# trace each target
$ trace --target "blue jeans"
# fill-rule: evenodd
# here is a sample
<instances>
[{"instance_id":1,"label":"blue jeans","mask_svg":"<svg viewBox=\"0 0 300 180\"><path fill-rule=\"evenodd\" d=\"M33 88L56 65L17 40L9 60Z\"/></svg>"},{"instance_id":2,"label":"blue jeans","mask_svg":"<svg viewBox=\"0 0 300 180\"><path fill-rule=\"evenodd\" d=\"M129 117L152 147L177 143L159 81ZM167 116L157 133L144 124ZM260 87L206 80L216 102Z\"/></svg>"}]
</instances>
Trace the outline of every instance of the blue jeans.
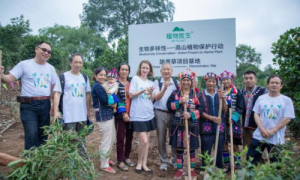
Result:
<instances>
[{"instance_id":1,"label":"blue jeans","mask_svg":"<svg viewBox=\"0 0 300 180\"><path fill-rule=\"evenodd\" d=\"M37 147L45 143L47 139L47 135L44 135L44 131L43 127L45 126L49 126L50 124L50 114L51 104L50 99L45 99L47 100L33 100L30 104L26 103L22 103L20 104L20 108L21 120L24 128L25 138L25 150L27 150L31 148L32 147Z\"/></svg>"}]
</instances>

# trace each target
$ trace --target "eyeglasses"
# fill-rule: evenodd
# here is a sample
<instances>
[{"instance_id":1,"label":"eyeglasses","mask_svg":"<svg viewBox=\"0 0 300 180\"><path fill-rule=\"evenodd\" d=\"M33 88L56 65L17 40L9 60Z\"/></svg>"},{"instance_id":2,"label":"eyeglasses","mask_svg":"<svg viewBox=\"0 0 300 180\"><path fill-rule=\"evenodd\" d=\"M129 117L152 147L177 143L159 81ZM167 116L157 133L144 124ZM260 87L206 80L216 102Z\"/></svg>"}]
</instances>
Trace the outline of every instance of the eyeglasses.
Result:
<instances>
[{"instance_id":1,"label":"eyeglasses","mask_svg":"<svg viewBox=\"0 0 300 180\"><path fill-rule=\"evenodd\" d=\"M37 47L39 48L44 52L48 52L46 53L51 54L53 52L51 50L47 50L46 48Z\"/></svg>"}]
</instances>

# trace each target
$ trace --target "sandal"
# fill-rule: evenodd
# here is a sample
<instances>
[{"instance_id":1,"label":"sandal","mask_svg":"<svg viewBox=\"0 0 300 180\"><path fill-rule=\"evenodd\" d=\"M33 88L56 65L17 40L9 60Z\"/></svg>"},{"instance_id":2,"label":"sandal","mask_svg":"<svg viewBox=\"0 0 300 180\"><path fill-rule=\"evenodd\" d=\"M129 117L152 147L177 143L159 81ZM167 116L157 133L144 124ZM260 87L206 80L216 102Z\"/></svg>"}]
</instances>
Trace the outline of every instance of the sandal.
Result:
<instances>
[{"instance_id":1,"label":"sandal","mask_svg":"<svg viewBox=\"0 0 300 180\"><path fill-rule=\"evenodd\" d=\"M126 164L122 161L121 161L117 163L117 167L121 170L124 171L128 171L129 170L127 165L124 165Z\"/></svg>"},{"instance_id":2,"label":"sandal","mask_svg":"<svg viewBox=\"0 0 300 180\"><path fill-rule=\"evenodd\" d=\"M102 170L109 173L115 174L116 172L113 168L109 167L107 168L103 168Z\"/></svg>"},{"instance_id":3,"label":"sandal","mask_svg":"<svg viewBox=\"0 0 300 180\"><path fill-rule=\"evenodd\" d=\"M134 167L135 166L135 162L134 164L129 158L127 159L125 159L126 164L130 167Z\"/></svg>"}]
</instances>

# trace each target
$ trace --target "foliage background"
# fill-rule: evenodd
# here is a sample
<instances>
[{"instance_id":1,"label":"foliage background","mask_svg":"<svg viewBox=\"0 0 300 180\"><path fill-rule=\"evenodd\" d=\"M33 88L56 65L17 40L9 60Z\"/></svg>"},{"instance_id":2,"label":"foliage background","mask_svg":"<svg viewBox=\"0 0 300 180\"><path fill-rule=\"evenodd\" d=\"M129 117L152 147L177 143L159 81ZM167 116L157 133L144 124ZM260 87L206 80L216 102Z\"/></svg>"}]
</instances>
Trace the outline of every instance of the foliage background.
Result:
<instances>
[{"instance_id":1,"label":"foliage background","mask_svg":"<svg viewBox=\"0 0 300 180\"><path fill-rule=\"evenodd\" d=\"M274 64L278 65L280 67L276 71L284 80L284 86L282 90L284 94L291 98L292 98L294 105L296 117L289 125L289 128L295 137L300 138L300 82L299 84L300 78L300 27L296 27L298 28L291 29L287 31L282 35L280 37L278 41L272 44L272 52L275 56L273 60Z\"/></svg>"}]
</instances>

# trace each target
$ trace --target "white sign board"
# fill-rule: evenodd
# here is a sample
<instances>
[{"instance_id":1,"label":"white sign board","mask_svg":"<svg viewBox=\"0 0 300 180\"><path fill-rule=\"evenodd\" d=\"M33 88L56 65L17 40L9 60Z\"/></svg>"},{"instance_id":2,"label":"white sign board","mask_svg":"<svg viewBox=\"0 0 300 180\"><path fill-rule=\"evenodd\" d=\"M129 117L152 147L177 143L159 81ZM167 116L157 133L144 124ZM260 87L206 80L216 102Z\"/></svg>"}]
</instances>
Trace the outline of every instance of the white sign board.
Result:
<instances>
[{"instance_id":1,"label":"white sign board","mask_svg":"<svg viewBox=\"0 0 300 180\"><path fill-rule=\"evenodd\" d=\"M208 72L212 72L219 74L225 70L236 73L236 44L235 19L229 19L202 20L196 21L174 22L150 24L129 25L129 63L131 67L130 77L136 75L139 63L143 60L149 60L154 68L154 76L161 76L160 71L161 65L167 62L172 64L174 71L172 76L177 76L178 73L182 72L187 68L189 68L196 72L198 76L203 76Z\"/></svg>"}]
</instances>

